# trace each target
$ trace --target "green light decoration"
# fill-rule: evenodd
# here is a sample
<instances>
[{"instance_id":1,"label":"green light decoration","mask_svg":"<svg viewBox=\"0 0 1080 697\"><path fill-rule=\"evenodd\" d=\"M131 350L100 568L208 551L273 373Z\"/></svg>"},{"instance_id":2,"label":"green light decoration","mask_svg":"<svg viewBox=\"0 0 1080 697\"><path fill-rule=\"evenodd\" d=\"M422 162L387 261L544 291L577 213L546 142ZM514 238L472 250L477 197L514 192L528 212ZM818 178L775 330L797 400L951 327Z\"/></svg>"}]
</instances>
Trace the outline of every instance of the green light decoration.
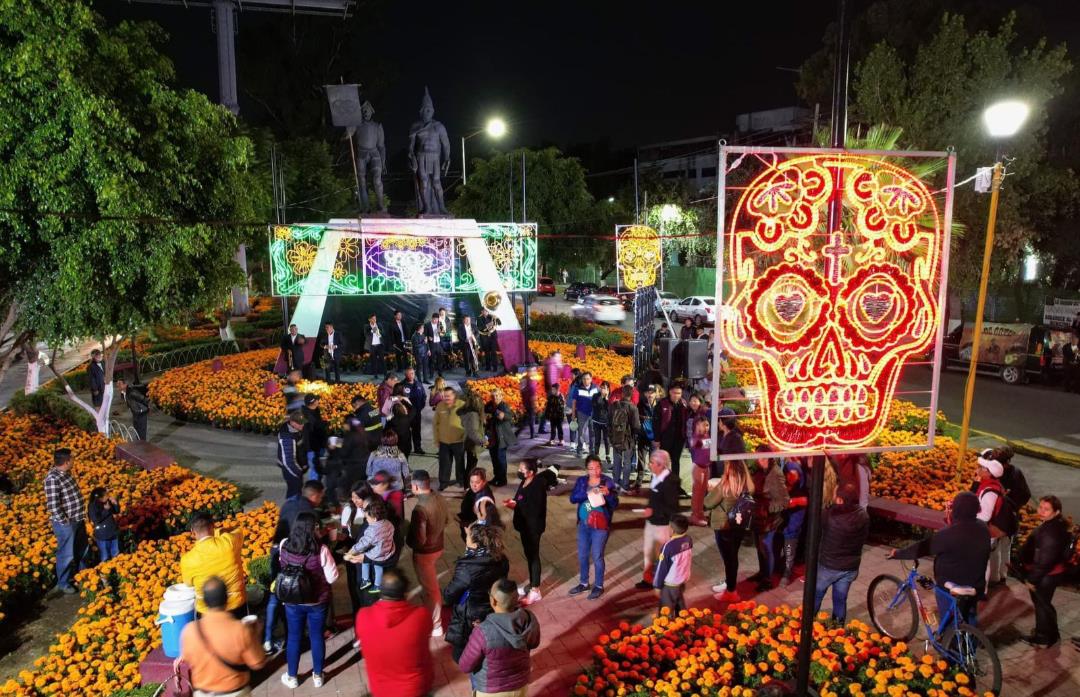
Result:
<instances>
[{"instance_id":1,"label":"green light decoration","mask_svg":"<svg viewBox=\"0 0 1080 697\"><path fill-rule=\"evenodd\" d=\"M481 290L468 263L464 242L447 237L414 238L358 235L353 234L341 238L326 294L338 296L361 295L457 293ZM324 224L295 224L270 226L270 258L273 296L303 296L306 282L316 264L320 245L329 227ZM537 226L533 224L499 223L477 223L506 291L536 290L537 278Z\"/></svg>"}]
</instances>

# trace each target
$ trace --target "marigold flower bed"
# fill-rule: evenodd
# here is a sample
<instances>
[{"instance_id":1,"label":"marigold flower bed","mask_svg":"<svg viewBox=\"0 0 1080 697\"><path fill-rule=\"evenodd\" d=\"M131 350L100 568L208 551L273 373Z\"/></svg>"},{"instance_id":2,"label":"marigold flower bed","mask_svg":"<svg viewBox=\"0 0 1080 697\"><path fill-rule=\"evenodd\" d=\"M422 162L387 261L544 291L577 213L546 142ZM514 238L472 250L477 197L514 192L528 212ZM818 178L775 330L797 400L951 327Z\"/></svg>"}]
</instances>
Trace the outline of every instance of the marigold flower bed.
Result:
<instances>
[{"instance_id":1,"label":"marigold flower bed","mask_svg":"<svg viewBox=\"0 0 1080 697\"><path fill-rule=\"evenodd\" d=\"M69 630L59 634L47 654L36 659L34 670L22 670L16 678L0 686L0 695L35 697L47 695L78 695L82 697L107 697L118 690L139 687L139 664L150 651L160 645L160 633L154 625L158 605L166 588L179 580L179 558L193 543L191 535L184 533L162 540L141 542L136 550L78 574L77 581L83 589L96 589L107 583L112 590L100 592L83 590L84 605L79 609L79 616ZM245 563L265 554L270 545L279 509L268 501L259 509L235 515L219 524L220 529L240 531L244 536L243 556Z\"/></svg>"},{"instance_id":2,"label":"marigold flower bed","mask_svg":"<svg viewBox=\"0 0 1080 697\"><path fill-rule=\"evenodd\" d=\"M620 355L608 349L586 347L586 357L583 361L575 356L576 346L571 344L541 341L529 341L530 349L539 356L546 357L554 350L560 350L565 365L592 373L595 385L607 381L613 388L619 386L623 376L633 373L633 363L632 358ZM468 389L481 395L486 402L495 389L501 390L507 403L516 415L523 415L524 409L520 394L520 376L508 375L468 381ZM546 404L542 377L538 371L536 378L536 404L538 413L542 412ZM570 380L561 381L563 394L567 391Z\"/></svg>"},{"instance_id":3,"label":"marigold flower bed","mask_svg":"<svg viewBox=\"0 0 1080 697\"><path fill-rule=\"evenodd\" d=\"M189 421L207 423L220 428L268 433L277 430L285 416L284 402L281 393L266 395L265 386L269 380L282 385L282 378L269 370L279 355L278 348L251 351L219 358L223 369L213 372L214 359L166 371L150 383L148 394L160 409L176 417ZM377 388L374 384L360 383L332 385L321 381L303 381L300 385L301 392L313 392L321 395L321 411L332 429L341 429L345 416L351 411L351 400L356 394L374 398Z\"/></svg>"},{"instance_id":4,"label":"marigold flower bed","mask_svg":"<svg viewBox=\"0 0 1080 697\"><path fill-rule=\"evenodd\" d=\"M579 677L572 694L584 697L598 697L610 695L678 697L691 694L714 697L753 696L758 688L771 682L794 680L802 611L783 605L773 610L750 601L732 605L722 615L709 609L694 608L670 615L665 609L647 627L622 622L617 629L600 636L593 650L593 665ZM823 697L866 694L913 695L974 695L966 676L934 656L913 657L905 643L882 636L863 623L853 619L842 629L814 622L814 645L810 679Z\"/></svg>"},{"instance_id":5,"label":"marigold flower bed","mask_svg":"<svg viewBox=\"0 0 1080 697\"><path fill-rule=\"evenodd\" d=\"M116 442L98 433L89 433L69 425L52 423L41 417L0 414L0 471L8 476L16 486L17 493L0 502L0 526L9 533L0 538L0 610L21 599L37 597L54 583L55 537L51 534L42 482L53 462L53 450L62 447L70 448L73 455L72 473L85 500L96 486L105 486L120 504L122 513L118 518L124 541L170 534L182 528L192 511L205 510L221 515L239 510L238 490L231 484L208 478L177 465L147 472L115 457Z\"/></svg>"}]
</instances>

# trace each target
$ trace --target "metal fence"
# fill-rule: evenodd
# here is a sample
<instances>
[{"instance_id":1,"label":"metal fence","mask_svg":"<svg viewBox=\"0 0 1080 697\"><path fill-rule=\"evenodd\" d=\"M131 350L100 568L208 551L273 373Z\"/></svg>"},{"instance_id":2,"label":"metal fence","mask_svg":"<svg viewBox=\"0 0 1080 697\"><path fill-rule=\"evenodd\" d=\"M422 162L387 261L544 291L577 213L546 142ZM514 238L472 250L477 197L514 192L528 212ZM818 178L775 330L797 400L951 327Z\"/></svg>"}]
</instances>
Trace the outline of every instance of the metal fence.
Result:
<instances>
[{"instance_id":1,"label":"metal fence","mask_svg":"<svg viewBox=\"0 0 1080 697\"><path fill-rule=\"evenodd\" d=\"M108 435L119 438L125 442L133 442L139 440L138 434L132 426L115 420L109 420L108 425Z\"/></svg>"},{"instance_id":2,"label":"metal fence","mask_svg":"<svg viewBox=\"0 0 1080 697\"><path fill-rule=\"evenodd\" d=\"M531 340L562 343L577 344L582 344L596 348L606 348L607 344L599 338L585 335L573 335L530 331L529 336Z\"/></svg>"},{"instance_id":3,"label":"metal fence","mask_svg":"<svg viewBox=\"0 0 1080 697\"><path fill-rule=\"evenodd\" d=\"M183 347L162 353L139 358L139 367L140 373L148 374L156 373L210 359L222 355L239 353L241 349L238 340L231 340L206 343Z\"/></svg>"}]
</instances>

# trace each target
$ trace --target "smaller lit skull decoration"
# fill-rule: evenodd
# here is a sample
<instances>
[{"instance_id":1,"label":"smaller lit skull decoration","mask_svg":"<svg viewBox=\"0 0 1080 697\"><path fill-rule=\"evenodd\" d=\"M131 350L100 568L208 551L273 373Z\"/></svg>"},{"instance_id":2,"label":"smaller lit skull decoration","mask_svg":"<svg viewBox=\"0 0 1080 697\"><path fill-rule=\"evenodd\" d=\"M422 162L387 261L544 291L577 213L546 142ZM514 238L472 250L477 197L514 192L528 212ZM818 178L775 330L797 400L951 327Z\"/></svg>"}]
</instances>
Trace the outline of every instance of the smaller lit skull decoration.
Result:
<instances>
[{"instance_id":1,"label":"smaller lit skull decoration","mask_svg":"<svg viewBox=\"0 0 1080 697\"><path fill-rule=\"evenodd\" d=\"M901 368L908 357L929 347L939 323L938 291L944 234L933 197L922 181L904 169L879 158L847 153L821 153L783 160L765 170L745 188L731 221L724 252L731 286L729 308L721 324L723 342L734 355L753 360L762 392L762 414L767 439L787 449L866 446L884 427ZM828 205L835 196L842 204L841 229L828 229Z\"/></svg>"},{"instance_id":2,"label":"smaller lit skull decoration","mask_svg":"<svg viewBox=\"0 0 1080 697\"><path fill-rule=\"evenodd\" d=\"M623 284L627 289L632 290L655 285L657 272L662 260L661 242L657 231L650 227L641 225L631 225L617 229L617 261Z\"/></svg>"}]
</instances>

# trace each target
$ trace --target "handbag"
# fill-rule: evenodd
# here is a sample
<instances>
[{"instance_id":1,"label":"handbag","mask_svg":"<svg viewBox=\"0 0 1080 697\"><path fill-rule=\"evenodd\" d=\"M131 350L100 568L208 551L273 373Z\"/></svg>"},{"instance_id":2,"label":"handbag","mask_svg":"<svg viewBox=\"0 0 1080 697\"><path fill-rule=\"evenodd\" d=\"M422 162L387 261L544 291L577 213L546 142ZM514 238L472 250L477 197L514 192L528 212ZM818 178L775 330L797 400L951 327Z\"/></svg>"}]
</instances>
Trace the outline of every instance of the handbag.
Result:
<instances>
[{"instance_id":1,"label":"handbag","mask_svg":"<svg viewBox=\"0 0 1080 697\"><path fill-rule=\"evenodd\" d=\"M610 526L607 516L599 509L595 509L588 512L585 522L587 527L591 529L602 530L609 530Z\"/></svg>"}]
</instances>

